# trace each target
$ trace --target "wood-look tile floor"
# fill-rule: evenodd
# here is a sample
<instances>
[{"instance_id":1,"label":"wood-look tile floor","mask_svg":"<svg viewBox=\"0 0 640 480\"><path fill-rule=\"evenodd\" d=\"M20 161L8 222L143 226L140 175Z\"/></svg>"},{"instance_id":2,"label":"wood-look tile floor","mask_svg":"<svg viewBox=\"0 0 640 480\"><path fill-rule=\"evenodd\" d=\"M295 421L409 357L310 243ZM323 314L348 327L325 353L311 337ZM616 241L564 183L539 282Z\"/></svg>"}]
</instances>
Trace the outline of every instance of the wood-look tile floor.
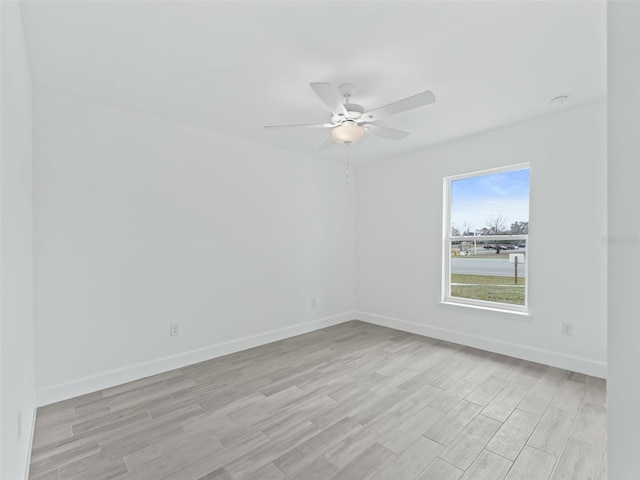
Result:
<instances>
[{"instance_id":1,"label":"wood-look tile floor","mask_svg":"<svg viewBox=\"0 0 640 480\"><path fill-rule=\"evenodd\" d=\"M40 408L37 415L30 474L30 480L170 479L189 480L313 480L317 479L470 480L604 480L606 476L606 436L605 381L596 378L355 321L295 337Z\"/></svg>"}]
</instances>

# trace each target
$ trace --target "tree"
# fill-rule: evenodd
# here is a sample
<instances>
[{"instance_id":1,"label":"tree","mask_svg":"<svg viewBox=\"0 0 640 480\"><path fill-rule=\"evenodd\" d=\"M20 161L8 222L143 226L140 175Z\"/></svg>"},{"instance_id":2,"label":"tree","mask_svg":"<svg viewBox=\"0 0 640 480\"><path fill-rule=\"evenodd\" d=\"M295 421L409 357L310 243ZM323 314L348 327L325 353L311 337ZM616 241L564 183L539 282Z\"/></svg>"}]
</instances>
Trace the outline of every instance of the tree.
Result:
<instances>
[{"instance_id":1,"label":"tree","mask_svg":"<svg viewBox=\"0 0 640 480\"><path fill-rule=\"evenodd\" d=\"M460 231L457 226L455 226L455 224L451 226L451 236L456 237L456 236L460 236Z\"/></svg>"},{"instance_id":2,"label":"tree","mask_svg":"<svg viewBox=\"0 0 640 480\"><path fill-rule=\"evenodd\" d=\"M462 229L462 235L465 236L470 236L474 235L477 231L474 224L473 226L469 221L465 221L463 224Z\"/></svg>"},{"instance_id":3,"label":"tree","mask_svg":"<svg viewBox=\"0 0 640 480\"><path fill-rule=\"evenodd\" d=\"M505 228L505 223L506 217L502 214L497 214L487 219L486 223L486 227L487 233L485 234L492 235L497 235L506 233Z\"/></svg>"},{"instance_id":4,"label":"tree","mask_svg":"<svg viewBox=\"0 0 640 480\"><path fill-rule=\"evenodd\" d=\"M512 222L510 229L510 233L514 235L527 234L528 234L528 220L527 222L521 221L523 222L517 221L513 223Z\"/></svg>"}]
</instances>

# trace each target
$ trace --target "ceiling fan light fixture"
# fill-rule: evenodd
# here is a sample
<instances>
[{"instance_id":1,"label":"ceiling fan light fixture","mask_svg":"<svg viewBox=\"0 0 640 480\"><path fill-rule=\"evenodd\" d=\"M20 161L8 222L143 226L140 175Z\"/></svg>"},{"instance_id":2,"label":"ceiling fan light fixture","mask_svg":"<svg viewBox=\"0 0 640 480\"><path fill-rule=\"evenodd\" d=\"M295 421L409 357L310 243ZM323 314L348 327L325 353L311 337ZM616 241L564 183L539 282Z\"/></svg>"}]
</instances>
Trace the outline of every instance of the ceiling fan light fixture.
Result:
<instances>
[{"instance_id":1,"label":"ceiling fan light fixture","mask_svg":"<svg viewBox=\"0 0 640 480\"><path fill-rule=\"evenodd\" d=\"M349 145L359 142L365 136L365 129L361 126L352 121L348 121L332 129L331 133L331 137L333 141L340 144Z\"/></svg>"}]
</instances>

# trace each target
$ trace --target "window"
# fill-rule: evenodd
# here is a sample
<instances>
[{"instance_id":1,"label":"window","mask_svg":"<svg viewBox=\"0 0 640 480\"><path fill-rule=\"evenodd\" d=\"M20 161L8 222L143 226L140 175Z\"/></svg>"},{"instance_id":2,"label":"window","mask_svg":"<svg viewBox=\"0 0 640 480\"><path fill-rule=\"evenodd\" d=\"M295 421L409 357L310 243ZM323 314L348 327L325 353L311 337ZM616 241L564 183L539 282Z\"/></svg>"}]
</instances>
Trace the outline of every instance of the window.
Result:
<instances>
[{"instance_id":1,"label":"window","mask_svg":"<svg viewBox=\"0 0 640 480\"><path fill-rule=\"evenodd\" d=\"M494 308L519 312L527 312L527 278L529 218L529 194L530 172L528 163L444 178L444 225L443 302Z\"/></svg>"}]
</instances>

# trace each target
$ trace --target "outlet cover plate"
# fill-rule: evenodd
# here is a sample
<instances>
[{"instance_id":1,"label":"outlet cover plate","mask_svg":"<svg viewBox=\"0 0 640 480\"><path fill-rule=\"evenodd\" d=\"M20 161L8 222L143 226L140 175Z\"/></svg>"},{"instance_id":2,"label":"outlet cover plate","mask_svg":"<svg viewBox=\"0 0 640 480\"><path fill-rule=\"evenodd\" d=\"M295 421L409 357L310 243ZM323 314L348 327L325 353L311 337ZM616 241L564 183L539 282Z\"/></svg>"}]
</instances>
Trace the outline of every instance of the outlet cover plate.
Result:
<instances>
[{"instance_id":1,"label":"outlet cover plate","mask_svg":"<svg viewBox=\"0 0 640 480\"><path fill-rule=\"evenodd\" d=\"M572 336L573 334L573 323L571 322L562 322L562 333L563 335Z\"/></svg>"}]
</instances>

